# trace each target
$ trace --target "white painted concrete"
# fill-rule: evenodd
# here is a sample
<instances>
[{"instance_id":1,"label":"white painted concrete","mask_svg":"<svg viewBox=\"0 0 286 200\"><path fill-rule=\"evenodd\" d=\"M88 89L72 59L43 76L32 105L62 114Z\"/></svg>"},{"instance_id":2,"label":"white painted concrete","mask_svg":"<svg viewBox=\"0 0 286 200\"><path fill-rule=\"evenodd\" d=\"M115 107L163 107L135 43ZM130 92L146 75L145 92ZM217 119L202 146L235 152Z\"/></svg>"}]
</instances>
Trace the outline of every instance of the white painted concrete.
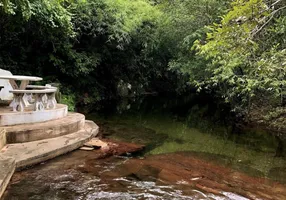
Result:
<instances>
[{"instance_id":1,"label":"white painted concrete","mask_svg":"<svg viewBox=\"0 0 286 200\"><path fill-rule=\"evenodd\" d=\"M35 81L39 81L44 80L40 77L29 76L15 75L10 74L12 75L1 75L0 73L0 79L5 79L12 80L10 79L15 80L19 80L23 81L21 80Z\"/></svg>"},{"instance_id":2,"label":"white painted concrete","mask_svg":"<svg viewBox=\"0 0 286 200\"><path fill-rule=\"evenodd\" d=\"M57 108L49 110L34 111L14 112L0 113L0 126L15 125L20 124L24 124L42 122L61 118L66 116L68 111L68 107L67 106L62 104L57 104Z\"/></svg>"},{"instance_id":3,"label":"white painted concrete","mask_svg":"<svg viewBox=\"0 0 286 200\"><path fill-rule=\"evenodd\" d=\"M13 99L13 93L12 95L9 91L13 89L9 82L9 80L5 79L0 79L0 85L3 85L4 87L0 92L0 99L3 100L8 101ZM12 76L12 73L9 71L0 69L0 76Z\"/></svg>"}]
</instances>

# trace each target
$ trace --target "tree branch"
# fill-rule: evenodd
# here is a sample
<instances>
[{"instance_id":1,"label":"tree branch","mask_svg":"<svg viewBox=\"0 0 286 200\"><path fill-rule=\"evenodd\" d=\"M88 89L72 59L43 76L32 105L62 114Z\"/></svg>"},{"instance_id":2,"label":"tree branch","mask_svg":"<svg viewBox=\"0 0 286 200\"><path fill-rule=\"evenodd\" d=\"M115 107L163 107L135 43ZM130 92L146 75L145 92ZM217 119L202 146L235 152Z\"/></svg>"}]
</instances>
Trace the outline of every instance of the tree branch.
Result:
<instances>
[{"instance_id":1,"label":"tree branch","mask_svg":"<svg viewBox=\"0 0 286 200\"><path fill-rule=\"evenodd\" d=\"M253 37L263 29L274 17L275 14L281 10L286 8L286 6L284 6L272 12L270 18L259 28L255 27L257 28L253 30L251 34L251 37ZM282 0L279 0L274 3L275 4L281 1Z\"/></svg>"},{"instance_id":2,"label":"tree branch","mask_svg":"<svg viewBox=\"0 0 286 200\"><path fill-rule=\"evenodd\" d=\"M272 4L271 5L270 7L272 7L276 5L277 4L283 0L278 0Z\"/></svg>"}]
</instances>

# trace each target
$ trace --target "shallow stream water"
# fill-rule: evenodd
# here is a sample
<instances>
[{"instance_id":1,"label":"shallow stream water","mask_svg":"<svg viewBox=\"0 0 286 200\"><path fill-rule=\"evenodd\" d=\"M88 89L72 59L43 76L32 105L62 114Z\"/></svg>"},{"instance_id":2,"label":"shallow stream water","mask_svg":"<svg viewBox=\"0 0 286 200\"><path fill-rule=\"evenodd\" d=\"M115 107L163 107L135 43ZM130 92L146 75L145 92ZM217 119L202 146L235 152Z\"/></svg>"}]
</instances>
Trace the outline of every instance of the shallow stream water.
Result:
<instances>
[{"instance_id":1,"label":"shallow stream water","mask_svg":"<svg viewBox=\"0 0 286 200\"><path fill-rule=\"evenodd\" d=\"M87 118L91 119L98 123L103 136L117 140L142 144L146 145L145 151L140 154L134 155L117 156L104 159L96 159L96 152L75 151L20 172L15 173L3 199L8 200L44 199L59 200L72 199L76 200L109 199L236 199L240 200L249 199L286 199L286 158L277 156L278 143L277 138L260 130L239 130L233 129L227 118L221 119L225 112L220 108L191 98L168 100L155 97L137 101L125 100L119 104L108 104L106 110L88 115ZM282 151L282 156L286 153Z\"/></svg>"}]
</instances>

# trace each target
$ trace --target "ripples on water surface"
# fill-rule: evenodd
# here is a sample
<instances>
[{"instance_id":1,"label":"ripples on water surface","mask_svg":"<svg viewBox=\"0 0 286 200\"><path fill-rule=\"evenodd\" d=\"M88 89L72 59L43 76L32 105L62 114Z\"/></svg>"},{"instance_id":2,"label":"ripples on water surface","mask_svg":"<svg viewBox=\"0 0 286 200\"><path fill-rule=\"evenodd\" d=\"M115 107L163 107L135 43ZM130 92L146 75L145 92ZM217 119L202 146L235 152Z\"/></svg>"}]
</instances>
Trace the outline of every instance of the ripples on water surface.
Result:
<instances>
[{"instance_id":1,"label":"ripples on water surface","mask_svg":"<svg viewBox=\"0 0 286 200\"><path fill-rule=\"evenodd\" d=\"M36 166L34 168L21 172L15 174L9 189L3 200L40 200L44 199L59 200L65 200L69 199L74 200L114 199L178 199L233 199L244 200L246 198L231 192L222 192L221 195L217 195L201 191L182 180L177 181L172 184L166 182L166 180L161 180L157 177L152 177L152 170L143 175L139 173L137 175L132 173L125 176L121 176L121 170L117 171L117 167L122 166L131 159L124 157L118 157L100 160L92 160L93 152L85 152L77 151L44 164ZM124 173L131 173L128 170ZM77 158L77 162L72 160Z\"/></svg>"}]
</instances>

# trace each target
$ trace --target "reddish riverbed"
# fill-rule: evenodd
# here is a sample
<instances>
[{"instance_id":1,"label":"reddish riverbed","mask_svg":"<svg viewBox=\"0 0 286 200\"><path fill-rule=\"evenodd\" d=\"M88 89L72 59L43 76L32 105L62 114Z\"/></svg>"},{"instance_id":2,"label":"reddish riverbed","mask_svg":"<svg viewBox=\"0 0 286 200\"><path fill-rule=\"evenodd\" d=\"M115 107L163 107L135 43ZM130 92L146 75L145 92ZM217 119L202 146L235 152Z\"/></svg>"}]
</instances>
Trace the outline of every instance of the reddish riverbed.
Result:
<instances>
[{"instance_id":1,"label":"reddish riverbed","mask_svg":"<svg viewBox=\"0 0 286 200\"><path fill-rule=\"evenodd\" d=\"M15 173L9 186L4 196L3 200L54 199L62 200L71 199L143 199L235 199L241 200L248 199L285 199L286 195L286 185L268 179L253 177L234 170L221 162L217 162L213 157L207 154L199 153L184 152L156 155L145 157L132 158L121 156L103 158L109 155L135 151L142 148L141 146L131 145L126 145L121 143L121 145L112 144L108 150L81 151L79 150L55 159L21 172Z\"/></svg>"}]
</instances>

